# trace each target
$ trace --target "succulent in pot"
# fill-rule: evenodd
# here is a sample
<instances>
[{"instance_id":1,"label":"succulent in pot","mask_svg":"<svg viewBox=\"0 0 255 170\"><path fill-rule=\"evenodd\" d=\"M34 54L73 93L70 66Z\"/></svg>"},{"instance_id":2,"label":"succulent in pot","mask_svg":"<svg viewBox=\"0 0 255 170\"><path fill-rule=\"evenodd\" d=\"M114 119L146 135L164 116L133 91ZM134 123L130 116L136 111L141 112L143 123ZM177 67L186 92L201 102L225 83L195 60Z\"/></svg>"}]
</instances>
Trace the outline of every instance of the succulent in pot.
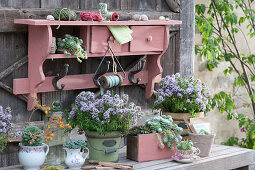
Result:
<instances>
[{"instance_id":1,"label":"succulent in pot","mask_svg":"<svg viewBox=\"0 0 255 170\"><path fill-rule=\"evenodd\" d=\"M130 159L135 160L139 162L168 158L177 152L176 147L176 143L180 141L182 138L180 134L183 129L175 124L174 125L171 116L161 115L163 116L158 116L150 118L151 119L146 120L145 125L141 126L133 127L130 131L127 140L127 157Z\"/></svg>"},{"instance_id":2,"label":"succulent in pot","mask_svg":"<svg viewBox=\"0 0 255 170\"><path fill-rule=\"evenodd\" d=\"M73 128L77 127L81 131L85 131L90 152L90 159L102 161L118 161L118 148L120 147L121 135L127 134L131 126L135 125L137 123L137 119L145 114L141 111L141 107L137 106L133 103L129 103L128 99L128 95L124 95L112 94L109 90L100 98L96 98L94 93L87 91L88 92L83 91L76 98L71 110L69 114L68 122Z\"/></svg>"},{"instance_id":3,"label":"succulent in pot","mask_svg":"<svg viewBox=\"0 0 255 170\"><path fill-rule=\"evenodd\" d=\"M40 166L43 165L44 162L49 150L49 146L48 145L43 143L43 131L37 127L35 126L29 126L25 128L22 135L22 141L20 144L21 150L20 148L19 155L19 160L22 165L23 165L24 169L31 170L33 169L34 170L40 169ZM46 148L46 151L43 149Z\"/></svg>"},{"instance_id":4,"label":"succulent in pot","mask_svg":"<svg viewBox=\"0 0 255 170\"><path fill-rule=\"evenodd\" d=\"M83 40L78 38L79 37L75 37L68 34L66 34L64 38L58 38L57 41L57 48L61 50L64 50L64 55L65 53L67 57L69 57L73 54L77 59L77 61L81 63L83 61L80 59L87 59L87 54L85 50L82 47Z\"/></svg>"},{"instance_id":5,"label":"succulent in pot","mask_svg":"<svg viewBox=\"0 0 255 170\"><path fill-rule=\"evenodd\" d=\"M66 141L64 145L63 146L67 153L67 156L65 160L65 164L71 169L81 168L84 163L85 162L88 155L89 155L89 151L87 147L86 146L86 142L82 140L78 140L74 142L71 139L70 141ZM87 152L86 156L84 156L84 153L86 150Z\"/></svg>"},{"instance_id":6,"label":"succulent in pot","mask_svg":"<svg viewBox=\"0 0 255 170\"><path fill-rule=\"evenodd\" d=\"M187 159L194 158L194 156L198 156L200 154L200 150L197 148L193 147L193 142L190 140L185 140L187 141L182 141L177 145L178 153L182 158L183 159Z\"/></svg>"}]
</instances>

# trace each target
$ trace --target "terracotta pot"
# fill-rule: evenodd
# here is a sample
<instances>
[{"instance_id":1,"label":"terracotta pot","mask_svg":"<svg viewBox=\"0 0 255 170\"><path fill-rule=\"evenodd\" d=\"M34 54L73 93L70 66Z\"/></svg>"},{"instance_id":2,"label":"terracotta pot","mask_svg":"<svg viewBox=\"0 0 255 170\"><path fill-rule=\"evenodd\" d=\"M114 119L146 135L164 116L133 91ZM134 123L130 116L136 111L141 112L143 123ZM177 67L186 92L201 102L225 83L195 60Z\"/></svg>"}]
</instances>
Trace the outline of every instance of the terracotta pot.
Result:
<instances>
[{"instance_id":1,"label":"terracotta pot","mask_svg":"<svg viewBox=\"0 0 255 170\"><path fill-rule=\"evenodd\" d=\"M176 145L174 143L174 148L172 151L171 149L167 147L163 148L160 148L160 144L156 134L154 133L150 134L143 134L136 136L128 136L127 139L127 158L133 160L140 162L155 160L171 158L171 156L172 156L177 153Z\"/></svg>"},{"instance_id":2,"label":"terracotta pot","mask_svg":"<svg viewBox=\"0 0 255 170\"><path fill-rule=\"evenodd\" d=\"M194 146L200 149L200 152L199 156L202 157L208 157L210 154L212 146L213 145L216 134L214 133L210 135L202 135L194 134L190 133L189 135L192 142L193 142Z\"/></svg>"}]
</instances>

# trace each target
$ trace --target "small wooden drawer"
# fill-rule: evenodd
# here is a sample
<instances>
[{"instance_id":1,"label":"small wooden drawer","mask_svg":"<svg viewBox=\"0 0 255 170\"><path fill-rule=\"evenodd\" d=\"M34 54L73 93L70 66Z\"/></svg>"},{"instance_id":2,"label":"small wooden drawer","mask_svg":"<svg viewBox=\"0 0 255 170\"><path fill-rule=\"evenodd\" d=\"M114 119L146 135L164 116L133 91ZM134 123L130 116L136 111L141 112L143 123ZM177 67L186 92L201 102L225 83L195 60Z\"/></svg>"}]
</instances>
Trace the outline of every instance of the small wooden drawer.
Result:
<instances>
[{"instance_id":1,"label":"small wooden drawer","mask_svg":"<svg viewBox=\"0 0 255 170\"><path fill-rule=\"evenodd\" d=\"M145 51L143 52L150 51L163 51L164 39L165 33L164 29L166 28L163 26L132 26L131 28L133 32L132 35L133 39L130 44L130 50L131 52L140 51Z\"/></svg>"},{"instance_id":2,"label":"small wooden drawer","mask_svg":"<svg viewBox=\"0 0 255 170\"><path fill-rule=\"evenodd\" d=\"M111 33L107 27L105 26L93 26L91 29L91 45L90 52L93 53L105 53L108 47L107 40L110 35L111 37L109 43L110 44L113 51L114 52L118 53L123 52L128 52L128 49L129 43L128 43L121 45L115 40L114 39Z\"/></svg>"}]
</instances>

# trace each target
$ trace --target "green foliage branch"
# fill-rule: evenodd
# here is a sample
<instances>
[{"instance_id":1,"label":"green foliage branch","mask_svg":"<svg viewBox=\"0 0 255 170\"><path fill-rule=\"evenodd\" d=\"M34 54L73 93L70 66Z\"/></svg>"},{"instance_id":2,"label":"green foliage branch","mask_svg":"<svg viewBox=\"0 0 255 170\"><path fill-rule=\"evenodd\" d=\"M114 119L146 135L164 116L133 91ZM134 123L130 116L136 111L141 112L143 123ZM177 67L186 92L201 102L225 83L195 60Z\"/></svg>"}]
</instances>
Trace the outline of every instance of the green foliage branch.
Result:
<instances>
[{"instance_id":1,"label":"green foliage branch","mask_svg":"<svg viewBox=\"0 0 255 170\"><path fill-rule=\"evenodd\" d=\"M199 31L202 38L202 45L200 46L196 45L195 50L197 54L199 54L202 59L207 58L207 67L211 72L222 62L230 64L223 72L226 77L234 73L235 78L233 82L235 86L245 88L250 98L250 103L246 106L251 108L255 117L255 92L254 88L255 74L255 54L251 53L247 39L252 39L255 35L255 11L252 7L253 0L235 0L231 1L227 0L210 0L208 8L203 4L196 5L195 11L196 13L196 27ZM238 142L238 138L232 137L224 144L232 145L236 145L238 144L244 147L255 149L255 133L253 119L248 118L241 114L237 114L233 112L235 105L235 101L231 95L222 91L213 97L212 107L217 107L221 113L227 112L227 119L235 119L239 121L239 127L241 131L246 133L246 138L243 138L239 144ZM239 42L237 36L239 32L245 39L247 44L248 50L247 54L242 53L239 46ZM236 10L241 10L242 15L237 15ZM243 32L249 32L245 35ZM246 27L245 31L241 30Z\"/></svg>"}]
</instances>

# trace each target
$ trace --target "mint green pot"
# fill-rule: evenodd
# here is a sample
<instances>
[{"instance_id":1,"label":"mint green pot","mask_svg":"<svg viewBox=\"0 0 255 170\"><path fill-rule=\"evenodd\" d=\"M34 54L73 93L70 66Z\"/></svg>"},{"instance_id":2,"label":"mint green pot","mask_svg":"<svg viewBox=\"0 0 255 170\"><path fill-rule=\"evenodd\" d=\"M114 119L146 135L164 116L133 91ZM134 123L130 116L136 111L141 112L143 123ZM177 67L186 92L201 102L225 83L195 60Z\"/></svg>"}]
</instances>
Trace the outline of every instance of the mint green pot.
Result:
<instances>
[{"instance_id":1,"label":"mint green pot","mask_svg":"<svg viewBox=\"0 0 255 170\"><path fill-rule=\"evenodd\" d=\"M119 152L118 150L120 146L121 137L121 133L117 131L109 132L104 135L100 135L98 132L92 131L86 131L87 143L88 147L90 151L89 155L89 159L92 160L116 162L118 161L118 156Z\"/></svg>"}]
</instances>

